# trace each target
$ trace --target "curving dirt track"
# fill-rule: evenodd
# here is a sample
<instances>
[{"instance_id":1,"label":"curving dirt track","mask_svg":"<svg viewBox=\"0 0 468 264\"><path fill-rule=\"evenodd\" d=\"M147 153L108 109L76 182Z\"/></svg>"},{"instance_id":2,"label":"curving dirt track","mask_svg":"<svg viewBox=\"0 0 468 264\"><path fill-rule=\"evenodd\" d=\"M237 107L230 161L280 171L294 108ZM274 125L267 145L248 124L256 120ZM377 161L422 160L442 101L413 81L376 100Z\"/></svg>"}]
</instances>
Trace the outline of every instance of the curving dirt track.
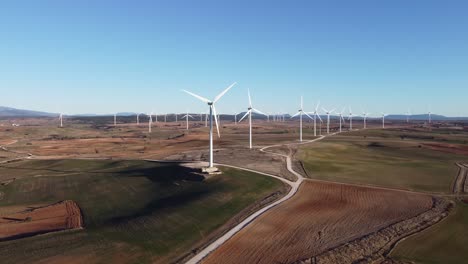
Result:
<instances>
[{"instance_id":1,"label":"curving dirt track","mask_svg":"<svg viewBox=\"0 0 468 264\"><path fill-rule=\"evenodd\" d=\"M32 207L16 208L15 212L11 212L0 214L0 241L8 240L45 233L70 229L83 228L83 222L81 212L78 206L75 202L69 200L42 207Z\"/></svg>"},{"instance_id":2,"label":"curving dirt track","mask_svg":"<svg viewBox=\"0 0 468 264\"><path fill-rule=\"evenodd\" d=\"M202 263L289 263L317 255L329 249L377 230L381 228L417 215L431 208L432 200L430 196L387 190L378 190L373 188L352 186L332 183L321 183L309 181L305 181L296 196L263 215L241 231L206 258Z\"/></svg>"},{"instance_id":3,"label":"curving dirt track","mask_svg":"<svg viewBox=\"0 0 468 264\"><path fill-rule=\"evenodd\" d=\"M468 173L468 165L466 164L460 163L455 164L459 167L459 171L457 176L453 185L453 193L457 195L461 195L468 192L468 183L467 179Z\"/></svg>"}]
</instances>

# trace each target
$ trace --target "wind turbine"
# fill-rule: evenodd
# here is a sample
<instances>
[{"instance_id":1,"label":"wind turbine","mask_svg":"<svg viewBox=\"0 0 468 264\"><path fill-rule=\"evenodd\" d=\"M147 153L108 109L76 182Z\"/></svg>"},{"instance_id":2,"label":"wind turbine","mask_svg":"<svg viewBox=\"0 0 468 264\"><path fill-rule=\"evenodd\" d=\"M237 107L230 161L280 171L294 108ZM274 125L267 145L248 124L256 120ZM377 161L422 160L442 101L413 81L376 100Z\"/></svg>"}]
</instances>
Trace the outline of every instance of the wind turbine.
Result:
<instances>
[{"instance_id":1,"label":"wind turbine","mask_svg":"<svg viewBox=\"0 0 468 264\"><path fill-rule=\"evenodd\" d=\"M235 123L237 126L237 117L238 113L236 111L234 115Z\"/></svg>"},{"instance_id":2,"label":"wind turbine","mask_svg":"<svg viewBox=\"0 0 468 264\"><path fill-rule=\"evenodd\" d=\"M301 95L301 101L300 108L296 114L291 117L292 118L298 115L299 115L300 119L300 142L302 142L303 141L302 136L302 115L304 114L310 118L312 119L312 118L308 113L303 111L303 98Z\"/></svg>"},{"instance_id":3,"label":"wind turbine","mask_svg":"<svg viewBox=\"0 0 468 264\"><path fill-rule=\"evenodd\" d=\"M318 112L318 109L320 105L320 102L318 102L313 113L312 113L314 117L313 119L314 123L314 136L317 136L316 129L316 118L318 117L322 123L322 120Z\"/></svg>"},{"instance_id":4,"label":"wind turbine","mask_svg":"<svg viewBox=\"0 0 468 264\"><path fill-rule=\"evenodd\" d=\"M363 112L363 119L364 125L364 129L366 129L367 125L367 119L370 114L371 113Z\"/></svg>"},{"instance_id":5,"label":"wind turbine","mask_svg":"<svg viewBox=\"0 0 468 264\"><path fill-rule=\"evenodd\" d=\"M208 104L209 108L210 116L210 122L209 139L210 143L209 144L209 156L210 154L209 161L209 168L213 168L213 117L214 115L216 126L216 128L218 133L218 137L220 137L216 111L215 107L215 103L229 90L237 83L235 81L233 84L228 87L211 101L205 98L185 90L182 90L185 92L204 102Z\"/></svg>"},{"instance_id":6,"label":"wind turbine","mask_svg":"<svg viewBox=\"0 0 468 264\"><path fill-rule=\"evenodd\" d=\"M337 113L339 116L339 132L342 132L342 122L344 122L345 121L343 117L343 113L345 109L344 107L339 113Z\"/></svg>"},{"instance_id":7,"label":"wind turbine","mask_svg":"<svg viewBox=\"0 0 468 264\"><path fill-rule=\"evenodd\" d=\"M116 118L117 114L115 112L114 114L114 126L116 126Z\"/></svg>"},{"instance_id":8,"label":"wind turbine","mask_svg":"<svg viewBox=\"0 0 468 264\"><path fill-rule=\"evenodd\" d=\"M411 113L409 109L408 110L406 114L407 115L406 122L409 123L409 120Z\"/></svg>"},{"instance_id":9,"label":"wind turbine","mask_svg":"<svg viewBox=\"0 0 468 264\"><path fill-rule=\"evenodd\" d=\"M252 149L252 112L256 112L263 115L267 116L267 115L260 111L252 107L252 103L250 94L250 90L248 90L248 94L249 104L248 110L246 113L239 121L240 123L248 114L249 118L249 148Z\"/></svg>"},{"instance_id":10,"label":"wind turbine","mask_svg":"<svg viewBox=\"0 0 468 264\"><path fill-rule=\"evenodd\" d=\"M327 134L329 134L329 130L330 118L330 114L336 109L334 109L330 111L329 111L324 108L321 109L326 112L327 118Z\"/></svg>"},{"instance_id":11,"label":"wind turbine","mask_svg":"<svg viewBox=\"0 0 468 264\"><path fill-rule=\"evenodd\" d=\"M385 118L386 114L382 112L382 128L385 128Z\"/></svg>"},{"instance_id":12,"label":"wind turbine","mask_svg":"<svg viewBox=\"0 0 468 264\"><path fill-rule=\"evenodd\" d=\"M348 118L350 121L350 126L349 130L352 130L352 118L353 116L351 108L349 106L349 118Z\"/></svg>"},{"instance_id":13,"label":"wind turbine","mask_svg":"<svg viewBox=\"0 0 468 264\"><path fill-rule=\"evenodd\" d=\"M137 113L137 125L139 125L139 119L140 113Z\"/></svg>"},{"instance_id":14,"label":"wind turbine","mask_svg":"<svg viewBox=\"0 0 468 264\"><path fill-rule=\"evenodd\" d=\"M63 115L61 112L59 116L60 122L60 127L63 128Z\"/></svg>"},{"instance_id":15,"label":"wind turbine","mask_svg":"<svg viewBox=\"0 0 468 264\"><path fill-rule=\"evenodd\" d=\"M152 112L149 114L148 127L148 132L151 133L152 131L152 117L153 113Z\"/></svg>"},{"instance_id":16,"label":"wind turbine","mask_svg":"<svg viewBox=\"0 0 468 264\"><path fill-rule=\"evenodd\" d=\"M187 114L182 117L182 118L186 118L186 130L190 129L189 128L189 124L188 121L189 117L193 119L195 118L189 114L188 110L187 109Z\"/></svg>"}]
</instances>

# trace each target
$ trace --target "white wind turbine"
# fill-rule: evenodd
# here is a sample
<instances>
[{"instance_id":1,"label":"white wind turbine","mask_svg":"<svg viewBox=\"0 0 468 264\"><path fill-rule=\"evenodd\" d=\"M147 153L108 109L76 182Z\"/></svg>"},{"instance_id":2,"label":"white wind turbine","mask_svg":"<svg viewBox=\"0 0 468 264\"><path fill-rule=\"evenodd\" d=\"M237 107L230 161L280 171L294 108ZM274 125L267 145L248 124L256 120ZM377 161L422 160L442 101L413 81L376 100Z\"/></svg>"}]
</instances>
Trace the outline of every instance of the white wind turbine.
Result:
<instances>
[{"instance_id":1,"label":"white wind turbine","mask_svg":"<svg viewBox=\"0 0 468 264\"><path fill-rule=\"evenodd\" d=\"M182 118L186 118L186 130L190 129L189 128L189 118L195 119L194 118L194 117L189 114L188 110L187 109L187 114L182 117Z\"/></svg>"},{"instance_id":2,"label":"white wind turbine","mask_svg":"<svg viewBox=\"0 0 468 264\"><path fill-rule=\"evenodd\" d=\"M329 134L329 130L330 118L330 114L336 109L330 110L332 111L329 111L324 108L322 108L323 112L324 110L327 116L327 134Z\"/></svg>"},{"instance_id":3,"label":"white wind turbine","mask_svg":"<svg viewBox=\"0 0 468 264\"><path fill-rule=\"evenodd\" d=\"M310 118L312 119L312 118L308 113L303 111L303 98L301 95L301 99L300 108L296 114L291 117L292 118L293 118L298 115L299 115L300 119L300 142L302 142L303 141L302 136L302 115L304 114Z\"/></svg>"},{"instance_id":4,"label":"white wind turbine","mask_svg":"<svg viewBox=\"0 0 468 264\"><path fill-rule=\"evenodd\" d=\"M59 116L60 124L61 129L63 126L63 115L61 112Z\"/></svg>"},{"instance_id":5,"label":"white wind turbine","mask_svg":"<svg viewBox=\"0 0 468 264\"><path fill-rule=\"evenodd\" d=\"M213 101L211 101L205 98L185 90L182 90L185 92L204 102L208 104L209 107L210 117L209 142L210 140L209 147L209 168L213 168L213 115L214 117L218 134L218 137L220 137L216 111L215 107L215 103L230 89L237 83L235 81L234 83L225 89L225 90L215 97Z\"/></svg>"},{"instance_id":6,"label":"white wind turbine","mask_svg":"<svg viewBox=\"0 0 468 264\"><path fill-rule=\"evenodd\" d=\"M342 123L345 121L343 117L343 113L345 109L344 107L339 113L337 113L339 116L339 132L342 132Z\"/></svg>"},{"instance_id":7,"label":"white wind turbine","mask_svg":"<svg viewBox=\"0 0 468 264\"><path fill-rule=\"evenodd\" d=\"M114 126L116 126L116 123L117 115L118 114L114 113Z\"/></svg>"},{"instance_id":8,"label":"white wind turbine","mask_svg":"<svg viewBox=\"0 0 468 264\"><path fill-rule=\"evenodd\" d=\"M364 129L368 128L367 127L367 119L370 114L371 113L365 112L363 112L363 115Z\"/></svg>"},{"instance_id":9,"label":"white wind turbine","mask_svg":"<svg viewBox=\"0 0 468 264\"><path fill-rule=\"evenodd\" d=\"M236 111L234 114L235 123L237 126L237 118L238 114Z\"/></svg>"},{"instance_id":10,"label":"white wind turbine","mask_svg":"<svg viewBox=\"0 0 468 264\"><path fill-rule=\"evenodd\" d=\"M139 117L141 113L137 113L137 124L138 126L140 122L139 121Z\"/></svg>"},{"instance_id":11,"label":"white wind turbine","mask_svg":"<svg viewBox=\"0 0 468 264\"><path fill-rule=\"evenodd\" d=\"M411 113L409 109L408 110L406 114L407 118L406 117L406 122L409 123L409 119L411 115Z\"/></svg>"},{"instance_id":12,"label":"white wind turbine","mask_svg":"<svg viewBox=\"0 0 468 264\"><path fill-rule=\"evenodd\" d=\"M381 115L382 113L382 128L385 128L385 118L386 114L382 112Z\"/></svg>"},{"instance_id":13,"label":"white wind turbine","mask_svg":"<svg viewBox=\"0 0 468 264\"><path fill-rule=\"evenodd\" d=\"M352 122L353 114L351 109L349 106L349 118L348 118L350 121L350 126L349 130L352 130Z\"/></svg>"},{"instance_id":14,"label":"white wind turbine","mask_svg":"<svg viewBox=\"0 0 468 264\"><path fill-rule=\"evenodd\" d=\"M261 114L267 116L266 114L252 107L252 103L250 94L250 90L248 90L248 94L249 104L248 110L245 114L239 121L240 123L248 114L249 118L249 148L252 149L252 113L254 112L258 112L256 113Z\"/></svg>"},{"instance_id":15,"label":"white wind turbine","mask_svg":"<svg viewBox=\"0 0 468 264\"><path fill-rule=\"evenodd\" d=\"M318 109L320 105L320 102L318 102L315 108L314 112L312 112L312 113L314 117L313 119L314 123L314 136L317 136L316 123L316 118L318 117L322 123L322 120L319 114Z\"/></svg>"},{"instance_id":16,"label":"white wind turbine","mask_svg":"<svg viewBox=\"0 0 468 264\"><path fill-rule=\"evenodd\" d=\"M152 122L153 124L152 117L153 113L152 112L149 114L148 127L148 132L151 133L152 131Z\"/></svg>"}]
</instances>

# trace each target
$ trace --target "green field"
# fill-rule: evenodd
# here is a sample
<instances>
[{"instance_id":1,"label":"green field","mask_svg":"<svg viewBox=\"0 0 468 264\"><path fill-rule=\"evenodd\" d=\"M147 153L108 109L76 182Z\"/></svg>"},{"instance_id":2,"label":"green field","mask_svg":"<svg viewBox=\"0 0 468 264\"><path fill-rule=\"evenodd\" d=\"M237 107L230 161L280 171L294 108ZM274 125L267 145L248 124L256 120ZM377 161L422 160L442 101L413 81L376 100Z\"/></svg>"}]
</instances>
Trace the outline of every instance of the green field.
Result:
<instances>
[{"instance_id":1,"label":"green field","mask_svg":"<svg viewBox=\"0 0 468 264\"><path fill-rule=\"evenodd\" d=\"M457 144L468 145L468 131L445 128L433 128L430 132L428 129L414 128L390 128L386 129L374 129L358 130L350 132L344 133L340 136L353 137L379 138L386 139L403 139L413 141L429 141L441 143L450 143Z\"/></svg>"},{"instance_id":2,"label":"green field","mask_svg":"<svg viewBox=\"0 0 468 264\"><path fill-rule=\"evenodd\" d=\"M179 257L193 248L196 243L221 226L243 209L283 187L281 181L251 173L232 169L224 168L224 174L203 181L189 169L176 165L139 161L81 160L65 160L47 161L32 160L0 165L0 181L14 177L18 179L5 186L0 186L0 191L4 193L0 206L25 205L41 203L51 203L68 199L76 201L84 213L85 230L80 231L57 233L0 243L0 253L3 263L30 263L56 256L79 256L91 263L108 263L112 262L147 263L151 262L166 263Z\"/></svg>"},{"instance_id":3,"label":"green field","mask_svg":"<svg viewBox=\"0 0 468 264\"><path fill-rule=\"evenodd\" d=\"M420 233L405 240L397 246L391 254L391 257L399 260L412 261L417 263L432 264L455 264L468 263L468 204L459 202L456 207L446 219L432 227Z\"/></svg>"},{"instance_id":4,"label":"green field","mask_svg":"<svg viewBox=\"0 0 468 264\"><path fill-rule=\"evenodd\" d=\"M367 184L422 191L447 193L451 191L451 185L457 173L458 169L454 163L458 161L466 161L468 157L435 151L420 146L414 142L381 140L380 138L349 141L345 138L341 141L332 138L301 147L298 157L303 163L310 176L317 179L349 183Z\"/></svg>"}]
</instances>

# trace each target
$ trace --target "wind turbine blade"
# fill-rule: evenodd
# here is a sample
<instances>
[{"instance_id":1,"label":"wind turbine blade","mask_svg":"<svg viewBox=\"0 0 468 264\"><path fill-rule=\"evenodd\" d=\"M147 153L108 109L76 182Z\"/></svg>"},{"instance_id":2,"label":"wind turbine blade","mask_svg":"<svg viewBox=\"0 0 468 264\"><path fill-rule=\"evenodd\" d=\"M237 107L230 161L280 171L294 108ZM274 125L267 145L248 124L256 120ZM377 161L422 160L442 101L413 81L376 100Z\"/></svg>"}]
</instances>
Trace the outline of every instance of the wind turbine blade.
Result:
<instances>
[{"instance_id":1,"label":"wind turbine blade","mask_svg":"<svg viewBox=\"0 0 468 264\"><path fill-rule=\"evenodd\" d=\"M329 112L330 113L331 113L335 111L337 109L334 109Z\"/></svg>"},{"instance_id":2,"label":"wind turbine blade","mask_svg":"<svg viewBox=\"0 0 468 264\"><path fill-rule=\"evenodd\" d=\"M305 115L311 119L314 119L306 112L304 112Z\"/></svg>"},{"instance_id":3,"label":"wind turbine blade","mask_svg":"<svg viewBox=\"0 0 468 264\"><path fill-rule=\"evenodd\" d=\"M186 118L188 116L186 115L183 116L183 117L180 118Z\"/></svg>"},{"instance_id":4,"label":"wind turbine blade","mask_svg":"<svg viewBox=\"0 0 468 264\"><path fill-rule=\"evenodd\" d=\"M237 122L240 122L249 114L251 110L247 111L246 114Z\"/></svg>"},{"instance_id":5,"label":"wind turbine blade","mask_svg":"<svg viewBox=\"0 0 468 264\"><path fill-rule=\"evenodd\" d=\"M320 116L321 115L316 114L316 115L320 120L322 123L323 121Z\"/></svg>"},{"instance_id":6,"label":"wind turbine blade","mask_svg":"<svg viewBox=\"0 0 468 264\"><path fill-rule=\"evenodd\" d=\"M217 115L215 106L213 104L212 109L213 107L213 113L215 121L216 129L217 129L218 137L220 137L220 135L218 123Z\"/></svg>"},{"instance_id":7,"label":"wind turbine blade","mask_svg":"<svg viewBox=\"0 0 468 264\"><path fill-rule=\"evenodd\" d=\"M215 98L213 102L214 103L215 103L226 93L237 83L235 82L228 87L222 92L217 96Z\"/></svg>"},{"instance_id":8,"label":"wind turbine blade","mask_svg":"<svg viewBox=\"0 0 468 264\"><path fill-rule=\"evenodd\" d=\"M298 112L289 118L293 118L299 115L301 112L300 111Z\"/></svg>"},{"instance_id":9,"label":"wind turbine blade","mask_svg":"<svg viewBox=\"0 0 468 264\"><path fill-rule=\"evenodd\" d=\"M301 107L300 105L302 111L303 107L303 96L301 96Z\"/></svg>"},{"instance_id":10,"label":"wind turbine blade","mask_svg":"<svg viewBox=\"0 0 468 264\"><path fill-rule=\"evenodd\" d=\"M328 110L322 107L322 110L326 112L326 113L330 112Z\"/></svg>"},{"instance_id":11,"label":"wind turbine blade","mask_svg":"<svg viewBox=\"0 0 468 264\"><path fill-rule=\"evenodd\" d=\"M258 113L266 116L268 115L264 113L257 109L253 108L251 109Z\"/></svg>"},{"instance_id":12,"label":"wind turbine blade","mask_svg":"<svg viewBox=\"0 0 468 264\"><path fill-rule=\"evenodd\" d=\"M211 101L205 98L195 94L186 90L181 90L189 94L202 101L208 103Z\"/></svg>"},{"instance_id":13,"label":"wind turbine blade","mask_svg":"<svg viewBox=\"0 0 468 264\"><path fill-rule=\"evenodd\" d=\"M249 106L252 107L251 95L250 94L250 89L248 89L248 96L249 102Z\"/></svg>"},{"instance_id":14,"label":"wind turbine blade","mask_svg":"<svg viewBox=\"0 0 468 264\"><path fill-rule=\"evenodd\" d=\"M319 101L316 106L315 111L317 112L318 109L320 105L320 101Z\"/></svg>"}]
</instances>

